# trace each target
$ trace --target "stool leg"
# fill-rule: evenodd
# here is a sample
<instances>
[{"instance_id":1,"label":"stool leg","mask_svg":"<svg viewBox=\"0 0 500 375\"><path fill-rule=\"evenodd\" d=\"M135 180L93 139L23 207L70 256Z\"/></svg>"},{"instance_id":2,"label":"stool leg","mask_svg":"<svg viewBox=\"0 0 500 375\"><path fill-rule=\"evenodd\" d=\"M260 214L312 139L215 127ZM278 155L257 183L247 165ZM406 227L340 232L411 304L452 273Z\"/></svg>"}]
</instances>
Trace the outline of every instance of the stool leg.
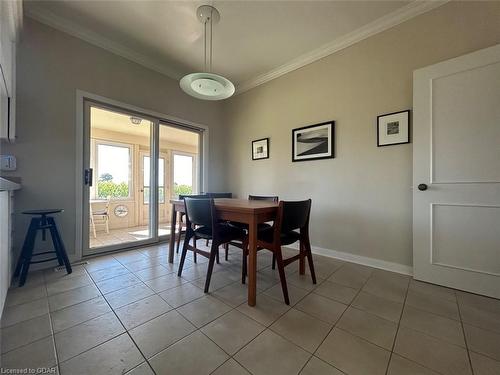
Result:
<instances>
[{"instance_id":1,"label":"stool leg","mask_svg":"<svg viewBox=\"0 0 500 375\"><path fill-rule=\"evenodd\" d=\"M14 277L18 277L21 273L21 277L19 282L19 286L24 285L34 247L36 237L37 229L41 220L37 218L33 218L30 223L25 239L17 265L14 273Z\"/></svg>"},{"instance_id":2,"label":"stool leg","mask_svg":"<svg viewBox=\"0 0 500 375\"><path fill-rule=\"evenodd\" d=\"M48 220L50 226L50 230L57 257L60 262L61 259L66 268L68 274L72 274L72 268L68 257L66 252L65 247L56 225L55 220L51 217L49 217ZM62 263L59 264L62 265Z\"/></svg>"}]
</instances>

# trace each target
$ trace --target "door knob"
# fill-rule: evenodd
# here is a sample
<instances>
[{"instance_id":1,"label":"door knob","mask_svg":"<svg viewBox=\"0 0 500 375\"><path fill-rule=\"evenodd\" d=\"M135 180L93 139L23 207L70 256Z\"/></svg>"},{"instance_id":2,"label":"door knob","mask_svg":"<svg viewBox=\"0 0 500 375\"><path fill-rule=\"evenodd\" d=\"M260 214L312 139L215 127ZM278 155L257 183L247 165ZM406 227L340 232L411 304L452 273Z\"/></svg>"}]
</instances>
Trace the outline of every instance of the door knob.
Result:
<instances>
[{"instance_id":1,"label":"door knob","mask_svg":"<svg viewBox=\"0 0 500 375\"><path fill-rule=\"evenodd\" d=\"M418 185L418 189L421 191L423 191L427 190L428 186L428 185L423 183Z\"/></svg>"}]
</instances>

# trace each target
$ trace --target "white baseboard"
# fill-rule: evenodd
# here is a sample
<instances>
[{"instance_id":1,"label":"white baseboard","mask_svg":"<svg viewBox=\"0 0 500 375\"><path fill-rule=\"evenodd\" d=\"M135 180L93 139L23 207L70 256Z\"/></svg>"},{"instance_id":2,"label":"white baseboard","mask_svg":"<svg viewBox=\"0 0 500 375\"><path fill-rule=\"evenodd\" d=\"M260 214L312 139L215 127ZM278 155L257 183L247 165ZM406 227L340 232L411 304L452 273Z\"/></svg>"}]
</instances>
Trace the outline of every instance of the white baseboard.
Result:
<instances>
[{"instance_id":1,"label":"white baseboard","mask_svg":"<svg viewBox=\"0 0 500 375\"><path fill-rule=\"evenodd\" d=\"M311 251L315 254L337 259L350 262L372 267L389 271L407 275L413 276L413 267L401 264L363 256L345 252L329 249L327 249L315 246L311 246ZM298 250L298 244L286 247L289 247Z\"/></svg>"}]
</instances>

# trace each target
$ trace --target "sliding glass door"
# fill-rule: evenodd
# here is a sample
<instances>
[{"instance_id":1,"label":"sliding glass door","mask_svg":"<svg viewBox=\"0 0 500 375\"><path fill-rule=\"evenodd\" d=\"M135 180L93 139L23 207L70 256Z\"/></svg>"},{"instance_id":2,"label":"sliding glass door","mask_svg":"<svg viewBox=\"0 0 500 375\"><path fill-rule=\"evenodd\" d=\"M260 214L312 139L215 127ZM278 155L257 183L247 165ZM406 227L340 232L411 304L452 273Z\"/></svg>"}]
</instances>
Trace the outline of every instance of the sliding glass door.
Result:
<instances>
[{"instance_id":1,"label":"sliding glass door","mask_svg":"<svg viewBox=\"0 0 500 375\"><path fill-rule=\"evenodd\" d=\"M181 194L197 193L201 175L200 158L202 131L164 122L160 119L86 100L84 107L84 161L83 246L83 255L87 255L155 243L170 236L170 200Z\"/></svg>"}]
</instances>

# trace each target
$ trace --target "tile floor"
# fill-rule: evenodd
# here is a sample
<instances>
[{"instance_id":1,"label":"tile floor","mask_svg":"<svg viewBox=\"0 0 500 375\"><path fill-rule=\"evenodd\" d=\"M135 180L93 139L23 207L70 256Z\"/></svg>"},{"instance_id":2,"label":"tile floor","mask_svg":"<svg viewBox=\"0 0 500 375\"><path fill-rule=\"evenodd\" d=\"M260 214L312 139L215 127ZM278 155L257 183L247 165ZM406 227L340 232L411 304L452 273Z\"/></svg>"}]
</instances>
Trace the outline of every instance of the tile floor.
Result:
<instances>
[{"instance_id":1,"label":"tile floor","mask_svg":"<svg viewBox=\"0 0 500 375\"><path fill-rule=\"evenodd\" d=\"M96 236L95 238L90 230L89 244L91 249L100 247L144 240L149 238L149 231L147 226L139 226L126 228L112 229L107 234L103 229L101 224L96 229ZM170 235L170 223L160 223L158 234L161 236Z\"/></svg>"},{"instance_id":2,"label":"tile floor","mask_svg":"<svg viewBox=\"0 0 500 375\"><path fill-rule=\"evenodd\" d=\"M22 368L54 368L54 373L69 374L237 374L347 374L351 375L460 374L491 375L500 373L500 301L415 281L406 276L314 255L319 284L313 286L309 277L297 274L297 264L286 268L292 306L282 303L278 274L270 268L270 253L259 252L258 295L256 308L246 305L246 287L240 283L240 250L232 247L229 261L215 267L210 294L205 295L202 290L207 263L204 257L195 265L189 256L182 278L176 276L178 257L173 265L167 264L167 249L164 245L90 259L88 265L75 267L72 275L51 271L31 273L26 287L10 289L1 325L1 357L3 369Z\"/></svg>"}]
</instances>

